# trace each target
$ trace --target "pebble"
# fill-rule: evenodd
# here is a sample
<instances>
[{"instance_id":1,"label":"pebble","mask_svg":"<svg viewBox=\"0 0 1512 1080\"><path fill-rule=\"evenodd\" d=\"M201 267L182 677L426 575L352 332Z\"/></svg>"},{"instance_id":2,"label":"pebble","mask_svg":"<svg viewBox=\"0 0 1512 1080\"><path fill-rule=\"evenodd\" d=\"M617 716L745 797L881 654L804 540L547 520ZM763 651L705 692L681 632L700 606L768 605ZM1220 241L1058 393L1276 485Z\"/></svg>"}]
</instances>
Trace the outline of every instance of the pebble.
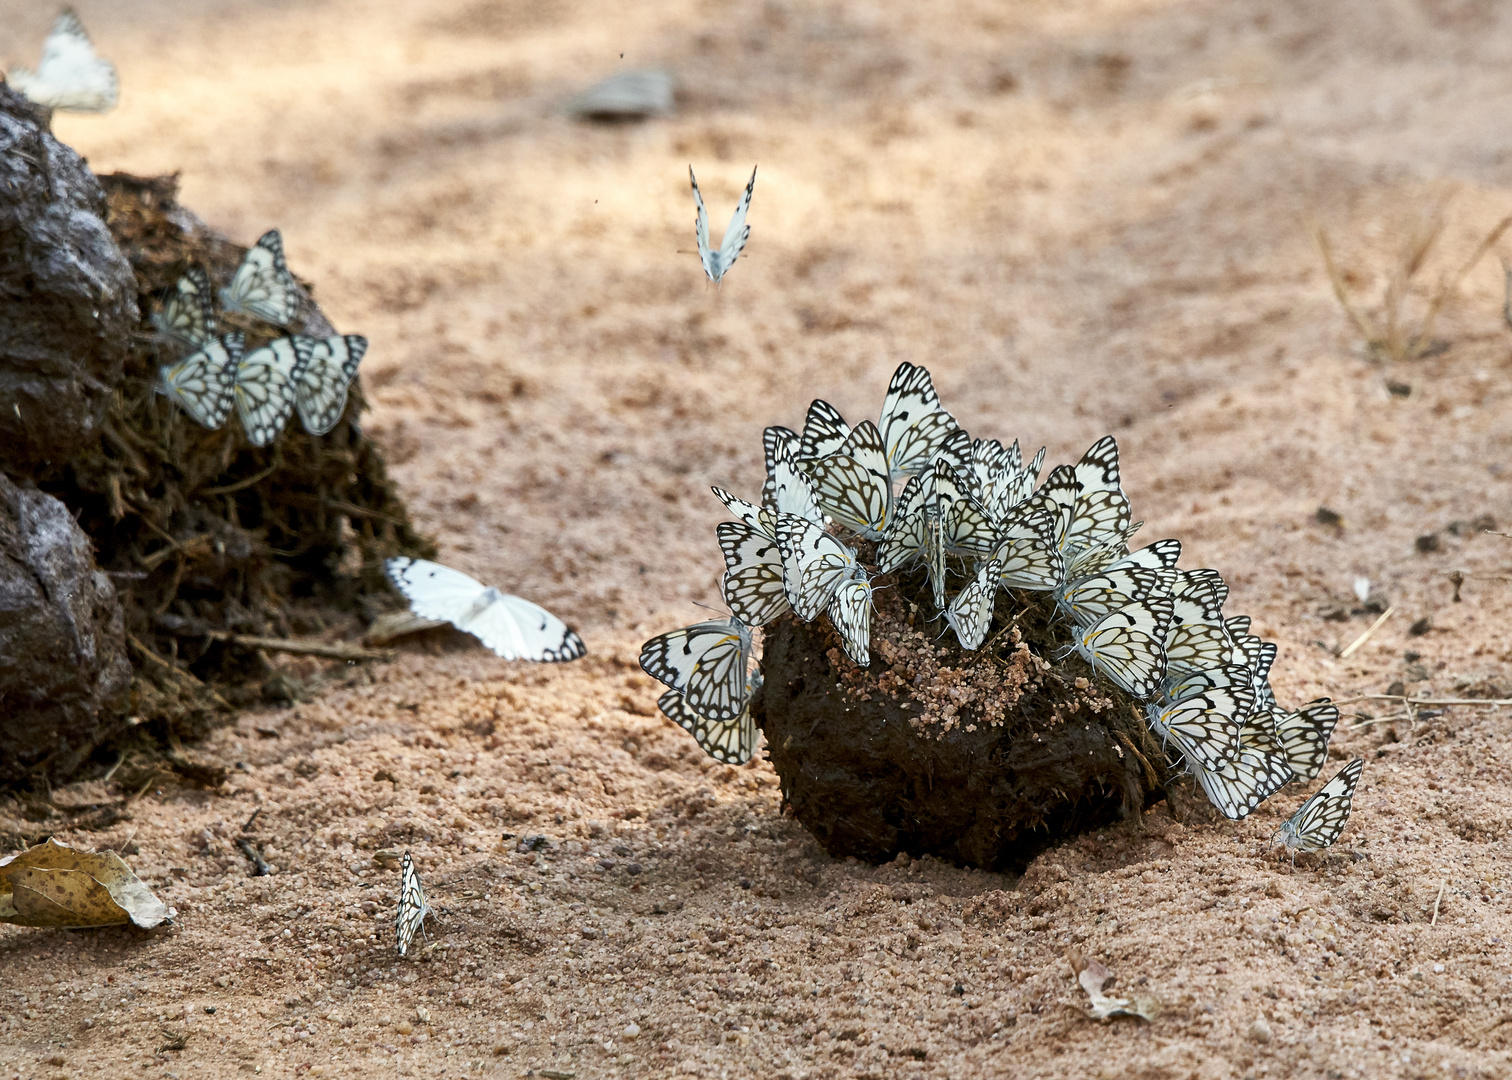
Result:
<instances>
[{"instance_id":1,"label":"pebble","mask_svg":"<svg viewBox=\"0 0 1512 1080\"><path fill-rule=\"evenodd\" d=\"M1260 1044L1267 1044L1271 1041L1272 1035L1271 1027L1264 1018L1260 1016L1249 1027L1248 1033L1251 1040Z\"/></svg>"},{"instance_id":2,"label":"pebble","mask_svg":"<svg viewBox=\"0 0 1512 1080\"><path fill-rule=\"evenodd\" d=\"M639 1037L640 1029L636 1023L632 1022L624 1027L621 1033L621 1037L626 1040L633 1040Z\"/></svg>"}]
</instances>

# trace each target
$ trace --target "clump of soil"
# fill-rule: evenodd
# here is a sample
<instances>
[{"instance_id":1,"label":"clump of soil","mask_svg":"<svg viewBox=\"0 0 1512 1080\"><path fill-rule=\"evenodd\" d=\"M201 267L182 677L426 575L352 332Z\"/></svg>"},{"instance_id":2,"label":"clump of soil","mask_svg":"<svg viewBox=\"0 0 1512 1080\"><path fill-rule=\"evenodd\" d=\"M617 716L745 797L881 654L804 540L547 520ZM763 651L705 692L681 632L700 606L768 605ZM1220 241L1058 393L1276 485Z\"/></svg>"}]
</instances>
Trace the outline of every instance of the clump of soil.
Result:
<instances>
[{"instance_id":1,"label":"clump of soil","mask_svg":"<svg viewBox=\"0 0 1512 1080\"><path fill-rule=\"evenodd\" d=\"M828 622L802 623L790 614L766 626L763 653L764 684L752 704L789 807L831 854L881 863L901 854L938 856L990 870L1021 871L1037 853L1065 836L1101 827L1162 797L1171 773L1134 700L1094 673L1079 657L1054 660L1066 637L1056 634L1050 602L1027 594L1000 594L993 636L976 652L963 651L940 619L928 619L928 585L921 573L874 591L872 664L860 669L847 658Z\"/></svg>"},{"instance_id":2,"label":"clump of soil","mask_svg":"<svg viewBox=\"0 0 1512 1080\"><path fill-rule=\"evenodd\" d=\"M203 266L216 286L227 282L247 249L214 232L176 202L176 177L100 176L108 201L108 228L135 273L141 321L127 356L122 387L114 396L98 438L61 465L33 477L37 485L66 504L95 545L97 560L119 590L133 672L129 711L159 734L200 737L228 707L289 691L263 652L234 640L238 636L338 639L356 634L375 614L397 604L384 582L382 564L389 555L433 556L434 543L414 530L377 449L356 422L364 404L360 380L353 381L343 420L325 436L310 436L295 421L266 449L251 446L234 416L219 430L206 430L154 390L157 368L183 352L160 343L148 321L161 296L192 265ZM323 336L336 332L308 296L290 331ZM223 329L249 330L249 351L272 335L274 328L223 318Z\"/></svg>"}]
</instances>

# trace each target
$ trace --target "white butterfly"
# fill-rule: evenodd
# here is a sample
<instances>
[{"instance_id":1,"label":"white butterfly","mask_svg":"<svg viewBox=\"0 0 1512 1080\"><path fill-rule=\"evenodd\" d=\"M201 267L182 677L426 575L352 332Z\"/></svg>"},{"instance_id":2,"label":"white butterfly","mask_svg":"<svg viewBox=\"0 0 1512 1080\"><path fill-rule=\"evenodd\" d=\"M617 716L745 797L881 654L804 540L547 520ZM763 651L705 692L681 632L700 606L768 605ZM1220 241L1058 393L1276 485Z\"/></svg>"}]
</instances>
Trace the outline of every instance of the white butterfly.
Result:
<instances>
[{"instance_id":1,"label":"white butterfly","mask_svg":"<svg viewBox=\"0 0 1512 1080\"><path fill-rule=\"evenodd\" d=\"M1112 436L1106 436L1090 447L1075 467L1061 466L1053 471L1042 488L1062 509L1057 524L1057 542L1063 552L1079 549L1096 549L1111 543L1124 543L1131 531L1129 503L1121 489L1117 445Z\"/></svg>"},{"instance_id":2,"label":"white butterfly","mask_svg":"<svg viewBox=\"0 0 1512 1080\"><path fill-rule=\"evenodd\" d=\"M749 673L753 645L750 629L737 618L706 621L653 638L643 645L639 659L643 671L684 695L684 702L693 713L707 721L726 724L736 721L747 708L753 688Z\"/></svg>"},{"instance_id":3,"label":"white butterfly","mask_svg":"<svg viewBox=\"0 0 1512 1080\"><path fill-rule=\"evenodd\" d=\"M945 613L946 623L954 629L961 647L969 652L978 649L986 638L991 621L1003 566L995 560L986 560L980 565L975 576L958 594Z\"/></svg>"},{"instance_id":4,"label":"white butterfly","mask_svg":"<svg viewBox=\"0 0 1512 1080\"><path fill-rule=\"evenodd\" d=\"M696 229L698 249L703 267L710 280L718 284L742 252L750 233L746 220L753 194L756 171L755 167L718 249L711 249L708 215L691 164L688 171L697 208Z\"/></svg>"},{"instance_id":5,"label":"white butterfly","mask_svg":"<svg viewBox=\"0 0 1512 1080\"><path fill-rule=\"evenodd\" d=\"M345 410L349 388L368 346L367 339L359 335L334 335L326 338L307 339L311 344L308 362L295 380L296 404L304 429L312 435L324 435L336 425Z\"/></svg>"},{"instance_id":6,"label":"white butterfly","mask_svg":"<svg viewBox=\"0 0 1512 1080\"><path fill-rule=\"evenodd\" d=\"M822 459L837 451L852 430L838 411L831 405L821 399L814 399L806 415L804 427L799 443L798 460L807 462Z\"/></svg>"},{"instance_id":7,"label":"white butterfly","mask_svg":"<svg viewBox=\"0 0 1512 1080\"><path fill-rule=\"evenodd\" d=\"M878 426L890 478L899 478L921 472L947 437L960 428L953 416L942 407L928 370L904 361L896 370L891 378Z\"/></svg>"},{"instance_id":8,"label":"white butterfly","mask_svg":"<svg viewBox=\"0 0 1512 1080\"><path fill-rule=\"evenodd\" d=\"M863 574L842 581L829 602L827 613L832 624L840 635L845 652L860 667L869 667L869 648L872 595L872 586L868 577Z\"/></svg>"},{"instance_id":9,"label":"white butterfly","mask_svg":"<svg viewBox=\"0 0 1512 1080\"><path fill-rule=\"evenodd\" d=\"M854 551L826 532L817 524L789 515L780 515L775 524L776 539L782 554L787 598L795 614L803 621L810 621L827 608L836 592L844 582L865 577L866 571L857 560Z\"/></svg>"},{"instance_id":10,"label":"white butterfly","mask_svg":"<svg viewBox=\"0 0 1512 1080\"><path fill-rule=\"evenodd\" d=\"M881 539L885 534L893 509L892 482L881 434L874 424L865 420L852 429L840 446L827 456L810 464L809 471L820 508L835 521L853 532L870 539Z\"/></svg>"},{"instance_id":11,"label":"white butterfly","mask_svg":"<svg viewBox=\"0 0 1512 1080\"><path fill-rule=\"evenodd\" d=\"M984 559L998 548L998 532L986 510L972 496L955 468L937 455L929 469L910 479L900 496L892 527L877 550L878 567L885 572L922 559L928 572L937 608L945 610L947 555L965 559Z\"/></svg>"},{"instance_id":12,"label":"white butterfly","mask_svg":"<svg viewBox=\"0 0 1512 1080\"><path fill-rule=\"evenodd\" d=\"M396 587L410 602L412 612L424 618L445 621L479 639L483 644L504 659L555 662L575 660L587 652L580 637L555 616L535 604L485 585L468 575L435 562L405 557L387 559L384 567Z\"/></svg>"},{"instance_id":13,"label":"white butterfly","mask_svg":"<svg viewBox=\"0 0 1512 1080\"><path fill-rule=\"evenodd\" d=\"M88 112L104 112L114 107L118 99L118 77L113 64L97 55L78 17L71 8L64 8L57 17L45 42L38 69L34 72L24 68L17 68L9 74L8 81L19 92L36 104L55 109Z\"/></svg>"},{"instance_id":14,"label":"white butterfly","mask_svg":"<svg viewBox=\"0 0 1512 1080\"><path fill-rule=\"evenodd\" d=\"M281 337L242 357L236 369L235 394L237 411L249 441L256 447L268 446L283 429L296 406L296 387L310 361L313 339L302 337Z\"/></svg>"},{"instance_id":15,"label":"white butterfly","mask_svg":"<svg viewBox=\"0 0 1512 1080\"><path fill-rule=\"evenodd\" d=\"M204 348L215 336L216 326L211 285L205 271L198 267L191 267L177 282L160 307L152 316L152 322L163 335L196 349Z\"/></svg>"},{"instance_id":16,"label":"white butterfly","mask_svg":"<svg viewBox=\"0 0 1512 1080\"><path fill-rule=\"evenodd\" d=\"M1159 687L1165 672L1164 641L1172 610L1172 601L1167 597L1154 597L1125 606L1109 614L1091 627L1074 629L1074 648L1096 671L1103 674L1129 694L1137 698L1152 698Z\"/></svg>"},{"instance_id":17,"label":"white butterfly","mask_svg":"<svg viewBox=\"0 0 1512 1080\"><path fill-rule=\"evenodd\" d=\"M244 340L242 333L233 332L211 341L198 351L180 360L160 367L156 391L168 397L186 411L201 426L217 430L223 425L234 404L236 371L242 355Z\"/></svg>"},{"instance_id":18,"label":"white butterfly","mask_svg":"<svg viewBox=\"0 0 1512 1080\"><path fill-rule=\"evenodd\" d=\"M1241 723L1251 710L1253 692L1247 686L1216 688L1191 694L1177 701L1145 706L1150 726L1163 741L1174 745L1184 759L1206 769L1216 769L1238 754Z\"/></svg>"},{"instance_id":19,"label":"white butterfly","mask_svg":"<svg viewBox=\"0 0 1512 1080\"><path fill-rule=\"evenodd\" d=\"M784 562L781 550L774 536L765 528L742 521L720 523L716 532L726 563L723 592L732 614L749 626L764 625L790 610L784 582Z\"/></svg>"},{"instance_id":20,"label":"white butterfly","mask_svg":"<svg viewBox=\"0 0 1512 1080\"><path fill-rule=\"evenodd\" d=\"M972 445L973 494L988 510L994 519L1000 521L1032 494L1045 456L1045 448L1041 447L1033 461L1027 467L1022 464L1021 452L1017 442L1005 449L995 440L979 440Z\"/></svg>"},{"instance_id":21,"label":"white butterfly","mask_svg":"<svg viewBox=\"0 0 1512 1080\"><path fill-rule=\"evenodd\" d=\"M1064 574L1064 559L1054 543L1052 516L1042 508L1036 509L1032 503L1026 502L1014 508L997 528L998 544L990 557L1001 565L1000 585L1005 588L1044 591L1053 590L1061 584Z\"/></svg>"},{"instance_id":22,"label":"white butterfly","mask_svg":"<svg viewBox=\"0 0 1512 1080\"><path fill-rule=\"evenodd\" d=\"M1106 570L1068 584L1059 592L1058 603L1078 624L1085 625L1095 622L1107 614L1132 602L1154 596L1168 596L1176 572L1152 569L1116 562Z\"/></svg>"},{"instance_id":23,"label":"white butterfly","mask_svg":"<svg viewBox=\"0 0 1512 1080\"><path fill-rule=\"evenodd\" d=\"M761 683L760 671L752 670L746 690L746 705L735 720L727 723L714 723L700 716L687 705L682 694L675 690L668 690L658 699L658 706L664 714L688 732L708 755L724 764L735 765L746 764L754 754L756 742L756 729L749 706L750 697Z\"/></svg>"},{"instance_id":24,"label":"white butterfly","mask_svg":"<svg viewBox=\"0 0 1512 1080\"><path fill-rule=\"evenodd\" d=\"M1228 595L1228 588L1217 571L1209 569L1180 571L1171 593L1175 604L1173 625L1198 624L1222 627L1222 607Z\"/></svg>"},{"instance_id":25,"label":"white butterfly","mask_svg":"<svg viewBox=\"0 0 1512 1080\"><path fill-rule=\"evenodd\" d=\"M1297 780L1305 782L1314 779L1319 773L1326 759L1328 742L1339 718L1338 708L1327 697L1305 705L1296 711L1288 713L1274 713L1276 737Z\"/></svg>"},{"instance_id":26,"label":"white butterfly","mask_svg":"<svg viewBox=\"0 0 1512 1080\"><path fill-rule=\"evenodd\" d=\"M248 250L229 285L221 291L222 304L226 311L242 312L278 326L287 326L300 307L300 289L288 270L279 229L270 229Z\"/></svg>"},{"instance_id":27,"label":"white butterfly","mask_svg":"<svg viewBox=\"0 0 1512 1080\"><path fill-rule=\"evenodd\" d=\"M416 933L424 933L424 921L430 910L410 854L407 850L401 861L401 883L396 925L398 952L401 957L405 955Z\"/></svg>"},{"instance_id":28,"label":"white butterfly","mask_svg":"<svg viewBox=\"0 0 1512 1080\"><path fill-rule=\"evenodd\" d=\"M1282 825L1273 838L1273 844L1281 843L1291 850L1293 863L1297 852L1319 850L1330 846L1338 839L1350 815L1352 797L1363 770L1364 759L1356 758L1343 767L1327 784L1311 797Z\"/></svg>"},{"instance_id":29,"label":"white butterfly","mask_svg":"<svg viewBox=\"0 0 1512 1080\"><path fill-rule=\"evenodd\" d=\"M1225 817L1234 820L1242 819L1250 813L1265 799L1289 782L1291 773L1284 757L1274 750L1274 742L1268 747L1255 746L1241 739L1240 749L1234 757L1211 771L1189 760L1188 765L1212 803Z\"/></svg>"},{"instance_id":30,"label":"white butterfly","mask_svg":"<svg viewBox=\"0 0 1512 1080\"><path fill-rule=\"evenodd\" d=\"M1225 665L1190 671L1169 672L1164 685L1163 701L1176 701L1188 696L1213 689L1236 687L1252 688L1249 669L1241 665Z\"/></svg>"},{"instance_id":31,"label":"white butterfly","mask_svg":"<svg viewBox=\"0 0 1512 1080\"><path fill-rule=\"evenodd\" d=\"M1171 626L1166 642L1167 667L1170 675L1179 676L1228 666L1235 660L1235 648L1224 628L1200 623L1185 623Z\"/></svg>"}]
</instances>

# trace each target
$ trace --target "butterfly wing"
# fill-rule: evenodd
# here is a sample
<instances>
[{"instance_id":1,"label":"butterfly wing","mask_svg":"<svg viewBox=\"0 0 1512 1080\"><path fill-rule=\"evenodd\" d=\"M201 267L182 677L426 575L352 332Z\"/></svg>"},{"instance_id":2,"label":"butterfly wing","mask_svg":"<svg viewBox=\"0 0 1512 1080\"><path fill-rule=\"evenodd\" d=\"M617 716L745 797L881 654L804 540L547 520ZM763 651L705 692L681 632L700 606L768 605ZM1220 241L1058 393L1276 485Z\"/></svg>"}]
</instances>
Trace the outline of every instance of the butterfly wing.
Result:
<instances>
[{"instance_id":1,"label":"butterfly wing","mask_svg":"<svg viewBox=\"0 0 1512 1080\"><path fill-rule=\"evenodd\" d=\"M481 582L462 572L432 561L405 557L395 557L385 561L386 573L399 592L409 601L412 612L425 619L450 622L474 606L488 589Z\"/></svg>"},{"instance_id":2,"label":"butterfly wing","mask_svg":"<svg viewBox=\"0 0 1512 1080\"><path fill-rule=\"evenodd\" d=\"M734 721L726 723L711 722L692 710L678 691L669 690L659 698L658 705L663 713L689 733L708 755L723 764L742 765L750 760L755 750L756 730L748 705Z\"/></svg>"},{"instance_id":3,"label":"butterfly wing","mask_svg":"<svg viewBox=\"0 0 1512 1080\"><path fill-rule=\"evenodd\" d=\"M838 451L852 431L839 412L830 404L817 398L810 405L800 439L798 460L807 462L825 458Z\"/></svg>"},{"instance_id":4,"label":"butterfly wing","mask_svg":"<svg viewBox=\"0 0 1512 1080\"><path fill-rule=\"evenodd\" d=\"M883 406L879 427L886 460L891 477L898 478L916 474L924 468L946 437L959 428L957 422L942 406L927 369L904 362L893 374Z\"/></svg>"},{"instance_id":5,"label":"butterfly wing","mask_svg":"<svg viewBox=\"0 0 1512 1080\"><path fill-rule=\"evenodd\" d=\"M358 335L336 335L321 339L313 339L309 361L295 381L296 404L304 429L312 435L325 435L336 425L345 409L349 388L368 346L367 338Z\"/></svg>"},{"instance_id":6,"label":"butterfly wing","mask_svg":"<svg viewBox=\"0 0 1512 1080\"><path fill-rule=\"evenodd\" d=\"M1148 713L1151 726L1157 735L1175 746L1186 760L1208 770L1217 770L1240 751L1240 723L1252 708L1253 695L1248 686L1208 690L1163 707L1149 706Z\"/></svg>"},{"instance_id":7,"label":"butterfly wing","mask_svg":"<svg viewBox=\"0 0 1512 1080\"><path fill-rule=\"evenodd\" d=\"M1189 766L1212 804L1228 819L1237 820L1246 817L1265 799L1276 792L1290 780L1291 774L1283 756L1240 744L1240 751L1232 758L1211 771L1189 761Z\"/></svg>"},{"instance_id":8,"label":"butterfly wing","mask_svg":"<svg viewBox=\"0 0 1512 1080\"><path fill-rule=\"evenodd\" d=\"M750 694L748 671L752 648L751 631L738 619L708 621L658 636L645 643L639 656L642 669L669 687L682 693L687 706L700 717L715 723L728 723L737 719L745 708Z\"/></svg>"},{"instance_id":9,"label":"butterfly wing","mask_svg":"<svg viewBox=\"0 0 1512 1080\"><path fill-rule=\"evenodd\" d=\"M247 251L230 284L221 293L222 303L227 310L243 312L278 326L287 326L297 312L300 304L299 288L288 270L279 230L273 229L267 232Z\"/></svg>"},{"instance_id":10,"label":"butterfly wing","mask_svg":"<svg viewBox=\"0 0 1512 1080\"><path fill-rule=\"evenodd\" d=\"M1353 794L1362 773L1364 762L1360 757L1347 764L1322 788L1305 802L1281 827L1277 834L1278 839L1294 850L1313 851L1331 846L1341 834L1350 814Z\"/></svg>"},{"instance_id":11,"label":"butterfly wing","mask_svg":"<svg viewBox=\"0 0 1512 1080\"><path fill-rule=\"evenodd\" d=\"M235 386L236 408L249 441L256 447L268 446L283 429L296 406L297 382L309 362L313 339L302 337L284 337L243 356L236 369Z\"/></svg>"},{"instance_id":12,"label":"butterfly wing","mask_svg":"<svg viewBox=\"0 0 1512 1080\"><path fill-rule=\"evenodd\" d=\"M928 539L922 509L923 490L919 477L910 477L897 499L887 532L877 549L877 564L880 572L889 573L923 557Z\"/></svg>"},{"instance_id":13,"label":"butterfly wing","mask_svg":"<svg viewBox=\"0 0 1512 1080\"><path fill-rule=\"evenodd\" d=\"M969 652L978 649L986 637L992 617L1003 565L995 560L987 560L982 563L972 580L966 585L951 603L946 613L946 621L955 631L961 647Z\"/></svg>"},{"instance_id":14,"label":"butterfly wing","mask_svg":"<svg viewBox=\"0 0 1512 1080\"><path fill-rule=\"evenodd\" d=\"M839 634L845 651L852 661L861 667L869 667L869 642L871 618L872 587L868 578L862 575L843 581L835 591L829 603L827 611L831 622Z\"/></svg>"},{"instance_id":15,"label":"butterfly wing","mask_svg":"<svg viewBox=\"0 0 1512 1080\"><path fill-rule=\"evenodd\" d=\"M37 104L56 109L87 112L101 112L111 109L118 101L118 76L113 64L97 55L88 36L76 14L66 7L58 16L44 44L41 60L35 73L18 67L7 79L18 91Z\"/></svg>"},{"instance_id":16,"label":"butterfly wing","mask_svg":"<svg viewBox=\"0 0 1512 1080\"><path fill-rule=\"evenodd\" d=\"M1167 668L1172 677L1230 666L1234 649L1225 631L1219 627L1196 623L1176 625L1169 632L1166 642Z\"/></svg>"},{"instance_id":17,"label":"butterfly wing","mask_svg":"<svg viewBox=\"0 0 1512 1080\"><path fill-rule=\"evenodd\" d=\"M213 295L209 280L204 270L198 267L191 267L178 281L166 297L158 311L153 313L152 321L161 333L196 349L203 348L215 337L216 325L213 303Z\"/></svg>"},{"instance_id":18,"label":"butterfly wing","mask_svg":"<svg viewBox=\"0 0 1512 1080\"><path fill-rule=\"evenodd\" d=\"M416 933L420 932L429 910L420 881L409 852L402 857L400 896L396 921L396 931L398 952L401 957L405 955Z\"/></svg>"},{"instance_id":19,"label":"butterfly wing","mask_svg":"<svg viewBox=\"0 0 1512 1080\"><path fill-rule=\"evenodd\" d=\"M580 637L558 617L536 604L523 598L490 589L483 594L488 599L480 606L472 607L452 621L458 628L476 637L488 648L504 659L554 663L575 660L586 654L586 648Z\"/></svg>"},{"instance_id":20,"label":"butterfly wing","mask_svg":"<svg viewBox=\"0 0 1512 1080\"><path fill-rule=\"evenodd\" d=\"M862 573L853 551L814 523L788 515L779 515L776 524L776 538L783 558L785 586L789 602L797 616L804 621L810 621L828 606L830 599L843 582Z\"/></svg>"},{"instance_id":21,"label":"butterfly wing","mask_svg":"<svg viewBox=\"0 0 1512 1080\"><path fill-rule=\"evenodd\" d=\"M201 426L217 430L223 425L234 405L236 373L243 353L243 334L231 333L210 342L200 350L176 362L161 366L157 390L179 405Z\"/></svg>"},{"instance_id":22,"label":"butterfly wing","mask_svg":"<svg viewBox=\"0 0 1512 1080\"><path fill-rule=\"evenodd\" d=\"M1048 511L1025 512L1020 506L997 532L1001 541L991 557L1001 565L1001 587L1040 591L1049 591L1061 586L1064 574L1064 560L1053 540L1053 523Z\"/></svg>"},{"instance_id":23,"label":"butterfly wing","mask_svg":"<svg viewBox=\"0 0 1512 1080\"><path fill-rule=\"evenodd\" d=\"M776 540L763 530L741 521L721 523L715 531L727 565L724 581L724 595L732 613L748 626L764 625L789 610L784 584L782 555Z\"/></svg>"},{"instance_id":24,"label":"butterfly wing","mask_svg":"<svg viewBox=\"0 0 1512 1080\"><path fill-rule=\"evenodd\" d=\"M1169 597L1153 597L1127 606L1111 613L1089 629L1077 632L1075 647L1094 669L1102 673L1128 693L1139 698L1153 698L1165 673L1164 639L1172 608Z\"/></svg>"},{"instance_id":25,"label":"butterfly wing","mask_svg":"<svg viewBox=\"0 0 1512 1080\"><path fill-rule=\"evenodd\" d=\"M757 169L753 167L753 172L728 226L717 254L720 268L720 277L727 273L743 250L749 238L750 228L746 221L753 195Z\"/></svg>"},{"instance_id":26,"label":"butterfly wing","mask_svg":"<svg viewBox=\"0 0 1512 1080\"><path fill-rule=\"evenodd\" d=\"M809 467L819 508L841 525L869 539L881 539L885 534L892 507L892 486L880 433L870 421L861 421L833 454L815 462Z\"/></svg>"},{"instance_id":27,"label":"butterfly wing","mask_svg":"<svg viewBox=\"0 0 1512 1080\"><path fill-rule=\"evenodd\" d=\"M1325 698L1307 704L1294 712L1280 714L1276 726L1277 738L1295 776L1300 781L1310 781L1318 775L1327 757L1328 742L1339 718L1338 708Z\"/></svg>"},{"instance_id":28,"label":"butterfly wing","mask_svg":"<svg viewBox=\"0 0 1512 1080\"><path fill-rule=\"evenodd\" d=\"M1116 566L1110 570L1078 580L1065 588L1060 597L1061 607L1070 613L1075 622L1086 625L1096 622L1111 612L1134 601L1167 594L1169 583L1169 573L1140 567L1120 567Z\"/></svg>"}]
</instances>

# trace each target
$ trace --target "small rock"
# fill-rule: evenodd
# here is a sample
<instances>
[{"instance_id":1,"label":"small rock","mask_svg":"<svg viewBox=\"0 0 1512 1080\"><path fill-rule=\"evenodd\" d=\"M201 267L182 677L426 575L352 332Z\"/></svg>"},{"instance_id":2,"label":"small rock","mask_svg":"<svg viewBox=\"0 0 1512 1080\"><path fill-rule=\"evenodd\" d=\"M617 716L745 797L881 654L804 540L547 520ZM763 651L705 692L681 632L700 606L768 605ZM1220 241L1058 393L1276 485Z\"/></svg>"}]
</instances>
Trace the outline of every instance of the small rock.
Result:
<instances>
[{"instance_id":1,"label":"small rock","mask_svg":"<svg viewBox=\"0 0 1512 1080\"><path fill-rule=\"evenodd\" d=\"M1428 534L1420 535L1415 541L1415 547L1418 552L1425 554L1440 551L1441 543L1438 534Z\"/></svg>"},{"instance_id":2,"label":"small rock","mask_svg":"<svg viewBox=\"0 0 1512 1080\"><path fill-rule=\"evenodd\" d=\"M395 1032L400 1035L410 1035L414 1030L413 1025L407 1021L401 1021L394 1026Z\"/></svg>"},{"instance_id":3,"label":"small rock","mask_svg":"<svg viewBox=\"0 0 1512 1080\"><path fill-rule=\"evenodd\" d=\"M636 1023L632 1022L624 1027L621 1033L621 1037L626 1040L633 1040L638 1038L641 1029Z\"/></svg>"},{"instance_id":4,"label":"small rock","mask_svg":"<svg viewBox=\"0 0 1512 1080\"><path fill-rule=\"evenodd\" d=\"M1251 1040L1262 1045L1270 1043L1272 1036L1272 1030L1265 1018L1259 1017L1251 1024L1248 1030L1248 1035Z\"/></svg>"},{"instance_id":5,"label":"small rock","mask_svg":"<svg viewBox=\"0 0 1512 1080\"><path fill-rule=\"evenodd\" d=\"M642 867L637 863L632 862L626 865L626 872L631 875L639 875L642 871Z\"/></svg>"}]
</instances>

